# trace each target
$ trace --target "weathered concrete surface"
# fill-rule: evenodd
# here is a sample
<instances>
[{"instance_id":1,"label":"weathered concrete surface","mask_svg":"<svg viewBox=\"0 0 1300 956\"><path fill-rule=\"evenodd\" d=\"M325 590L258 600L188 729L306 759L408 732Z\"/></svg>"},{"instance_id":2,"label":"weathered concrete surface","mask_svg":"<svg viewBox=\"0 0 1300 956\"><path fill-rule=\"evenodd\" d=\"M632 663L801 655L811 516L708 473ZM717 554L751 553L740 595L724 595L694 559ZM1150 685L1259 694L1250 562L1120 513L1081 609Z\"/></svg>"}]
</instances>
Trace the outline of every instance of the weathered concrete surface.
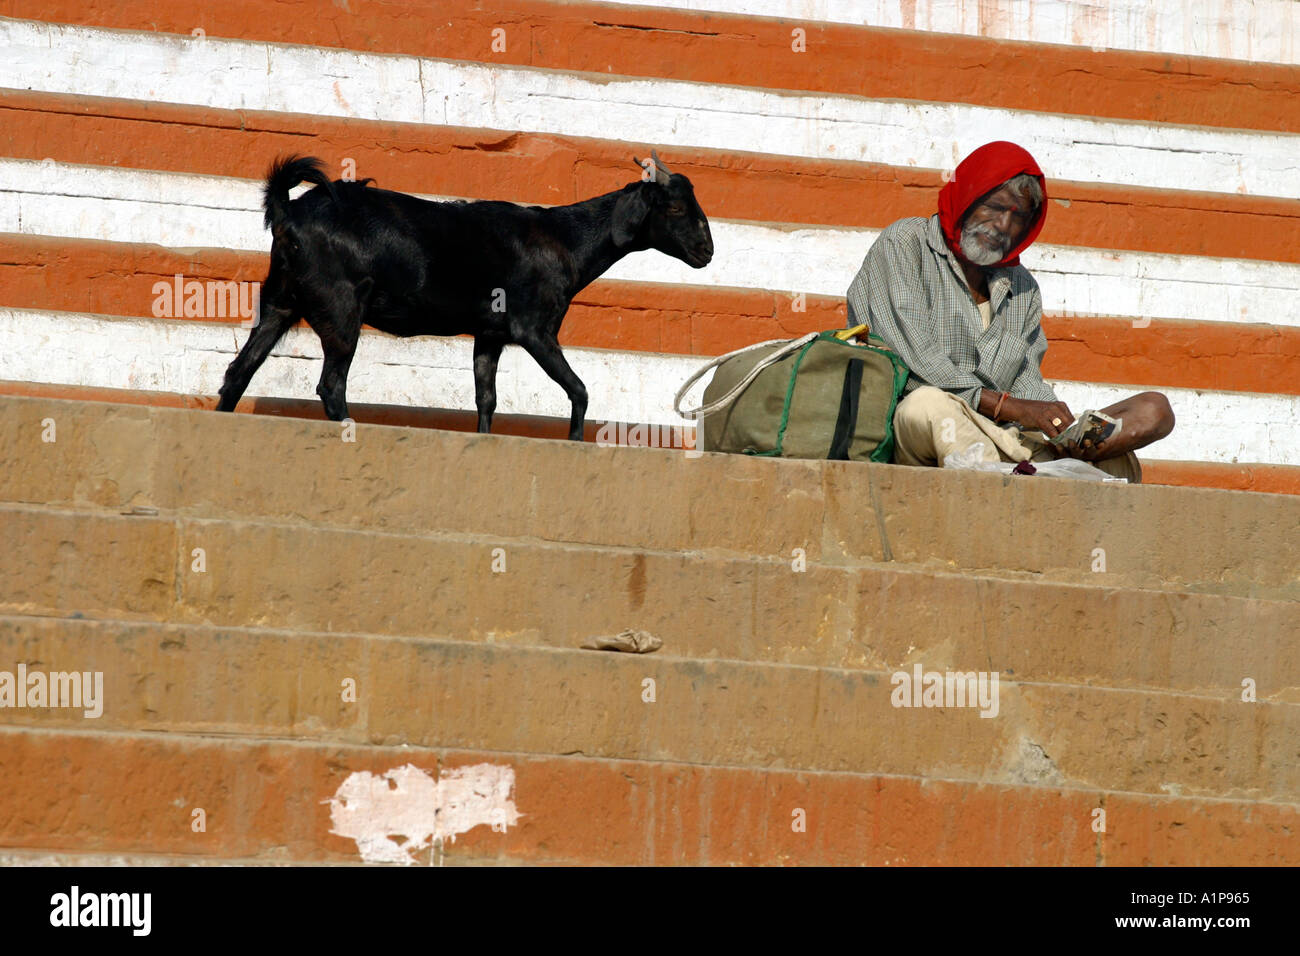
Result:
<instances>
[{"instance_id":1,"label":"weathered concrete surface","mask_svg":"<svg viewBox=\"0 0 1300 956\"><path fill-rule=\"evenodd\" d=\"M0 661L37 661L28 669L104 672L104 714L88 720L78 708L0 710L0 723L98 731L179 732L371 744L597 756L745 767L924 776L977 783L1054 785L1149 793L1300 803L1300 705L1043 683L999 680L995 709L895 707L890 673L651 656L359 636L28 620L0 620ZM353 701L344 699L348 680L356 687Z\"/></svg>"},{"instance_id":2,"label":"weathered concrete surface","mask_svg":"<svg viewBox=\"0 0 1300 956\"><path fill-rule=\"evenodd\" d=\"M110 854L174 854L198 861L357 862L356 842L331 833L329 800L353 771L381 772L410 763L434 775L448 768L488 762L513 769L520 822L501 833L479 826L441 848L446 857L563 863L659 864L1092 865L1300 864L1296 807L1273 804L1132 795L1054 787L986 786L904 777L809 773L503 753L217 739L179 735L112 735L0 729L0 767L7 785L0 803L0 844L16 850ZM206 830L195 833L191 824L196 807L206 811ZM1092 830L1097 809L1105 810L1105 833ZM798 809L804 811L805 831L792 826ZM415 862L433 862L427 849Z\"/></svg>"},{"instance_id":3,"label":"weathered concrete surface","mask_svg":"<svg viewBox=\"0 0 1300 956\"><path fill-rule=\"evenodd\" d=\"M1293 863L1300 790L1300 615L1296 615L1299 502L1291 497L1029 480L841 463L779 462L368 426L344 444L336 424L34 399L0 399L0 668L103 671L106 709L98 720L67 709L0 709L0 773L15 785L0 798L0 846L24 853L162 856L182 861L358 862L356 842L331 834L327 803L351 772L509 763L522 822L503 835L479 825L438 851L456 862L1188 863ZM998 673L999 716L984 720L975 708L894 708L891 672L921 668ZM581 641L631 626L655 632L666 649L647 658L576 650ZM193 806L210 812L206 833L190 831ZM41 442L42 420L54 419L57 441ZM357 680L357 702L343 700L344 679ZM806 812L807 832L790 829L795 809ZM1092 829L1096 809L1106 809L1106 833Z\"/></svg>"},{"instance_id":4,"label":"weathered concrete surface","mask_svg":"<svg viewBox=\"0 0 1300 956\"><path fill-rule=\"evenodd\" d=\"M1037 581L886 566L840 567L813 564L797 573L786 559L625 549L453 534L397 534L305 525L91 513L26 506L0 506L0 535L16 546L0 553L0 613L60 617L75 613L88 617L376 634L566 648L634 625L657 635L675 656L848 668L996 670L1009 680L1150 688L1238 699L1248 678L1260 700L1300 702L1300 660L1292 651L1300 637L1300 617L1293 602ZM194 570L201 548L204 571Z\"/></svg>"},{"instance_id":5,"label":"weathered concrete surface","mask_svg":"<svg viewBox=\"0 0 1300 956\"><path fill-rule=\"evenodd\" d=\"M354 442L344 442L338 424L206 414L172 409L10 397L0 403L0 500L113 508L142 503L185 514L331 523L378 530L447 531L648 549L723 550L790 559L797 547L813 562L852 566L883 561L950 569L1289 599L1300 598L1300 501L1293 496L1226 493L1206 489L1112 485L846 463L752 460L737 456L705 455L696 459L656 449L600 448L508 437L360 426ZM42 420L54 419L60 440L42 443Z\"/></svg>"}]
</instances>

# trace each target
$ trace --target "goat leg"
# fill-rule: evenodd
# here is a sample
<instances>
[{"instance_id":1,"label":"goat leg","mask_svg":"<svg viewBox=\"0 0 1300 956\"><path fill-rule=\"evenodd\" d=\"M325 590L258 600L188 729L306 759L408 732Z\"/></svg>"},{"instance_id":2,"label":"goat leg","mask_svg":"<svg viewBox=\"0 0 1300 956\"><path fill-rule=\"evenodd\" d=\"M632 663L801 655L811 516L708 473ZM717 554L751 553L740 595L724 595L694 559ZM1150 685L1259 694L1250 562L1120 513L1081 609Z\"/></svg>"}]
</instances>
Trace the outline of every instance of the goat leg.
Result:
<instances>
[{"instance_id":1,"label":"goat leg","mask_svg":"<svg viewBox=\"0 0 1300 956\"><path fill-rule=\"evenodd\" d=\"M556 338L536 334L518 342L533 357L547 374L564 389L572 404L569 440L583 441L583 429L588 400L587 390L582 382L573 371L564 357Z\"/></svg>"},{"instance_id":2,"label":"goat leg","mask_svg":"<svg viewBox=\"0 0 1300 956\"><path fill-rule=\"evenodd\" d=\"M347 376L357 347L365 308L374 283L369 276L357 283L350 297L341 294L321 313L308 317L308 322L320 338L324 354L323 370L316 391L322 400L327 416L336 422L349 418L346 401Z\"/></svg>"},{"instance_id":3,"label":"goat leg","mask_svg":"<svg viewBox=\"0 0 1300 956\"><path fill-rule=\"evenodd\" d=\"M489 434L496 405L495 383L499 358L504 346L504 341L479 335L474 340L474 373L478 421L477 432Z\"/></svg>"},{"instance_id":4,"label":"goat leg","mask_svg":"<svg viewBox=\"0 0 1300 956\"><path fill-rule=\"evenodd\" d=\"M259 318L248 339L236 357L226 369L216 411L233 411L257 370L264 362L273 348L293 323L293 313L291 309L277 304L271 299L263 297L260 306ZM268 279L267 287L273 286Z\"/></svg>"}]
</instances>

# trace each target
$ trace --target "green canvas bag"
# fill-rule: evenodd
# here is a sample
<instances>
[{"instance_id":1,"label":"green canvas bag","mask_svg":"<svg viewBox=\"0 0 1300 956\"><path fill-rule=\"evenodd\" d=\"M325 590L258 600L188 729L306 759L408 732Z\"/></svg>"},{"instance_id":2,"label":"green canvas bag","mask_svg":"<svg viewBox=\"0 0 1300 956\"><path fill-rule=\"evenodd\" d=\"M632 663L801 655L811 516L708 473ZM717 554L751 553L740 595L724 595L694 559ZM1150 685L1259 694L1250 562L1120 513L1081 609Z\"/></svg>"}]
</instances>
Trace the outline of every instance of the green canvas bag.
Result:
<instances>
[{"instance_id":1,"label":"green canvas bag","mask_svg":"<svg viewBox=\"0 0 1300 956\"><path fill-rule=\"evenodd\" d=\"M674 405L681 416L697 420L697 438L703 450L776 457L890 462L894 443L892 417L910 372L898 356L873 334L864 345L849 340L867 331L865 325L850 329L809 334L797 339L764 342L721 356L694 374L678 391ZM682 397L710 368L718 369L704 392L704 403L698 409L682 410Z\"/></svg>"}]
</instances>

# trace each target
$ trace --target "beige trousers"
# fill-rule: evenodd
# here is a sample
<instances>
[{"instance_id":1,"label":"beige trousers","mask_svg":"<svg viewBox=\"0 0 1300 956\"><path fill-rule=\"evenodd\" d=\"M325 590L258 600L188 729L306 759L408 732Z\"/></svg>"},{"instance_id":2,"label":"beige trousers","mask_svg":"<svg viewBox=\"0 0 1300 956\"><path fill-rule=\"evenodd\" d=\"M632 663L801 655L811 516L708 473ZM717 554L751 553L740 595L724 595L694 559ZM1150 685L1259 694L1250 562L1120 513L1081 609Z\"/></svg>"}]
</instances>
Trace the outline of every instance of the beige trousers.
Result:
<instances>
[{"instance_id":1,"label":"beige trousers","mask_svg":"<svg viewBox=\"0 0 1300 956\"><path fill-rule=\"evenodd\" d=\"M984 459L988 461L1045 461L1062 457L1039 430L1023 431L1017 427L1003 428L971 408L965 401L949 392L930 386L921 386L905 397L896 408L893 421L895 436L894 461L898 464L936 466L949 454L962 451L978 441L985 444ZM1141 483L1141 467L1135 454L1128 452L1123 455L1090 463L1111 475L1126 478L1132 483Z\"/></svg>"}]
</instances>

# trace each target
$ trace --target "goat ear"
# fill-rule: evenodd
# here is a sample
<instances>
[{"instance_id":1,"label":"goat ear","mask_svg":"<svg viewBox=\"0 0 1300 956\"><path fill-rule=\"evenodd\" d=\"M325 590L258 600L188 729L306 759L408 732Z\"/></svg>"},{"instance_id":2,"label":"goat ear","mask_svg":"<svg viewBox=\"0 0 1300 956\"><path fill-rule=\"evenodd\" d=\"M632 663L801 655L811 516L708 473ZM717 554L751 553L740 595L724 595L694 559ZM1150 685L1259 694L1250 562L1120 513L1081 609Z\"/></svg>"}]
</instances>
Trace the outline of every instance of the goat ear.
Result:
<instances>
[{"instance_id":1,"label":"goat ear","mask_svg":"<svg viewBox=\"0 0 1300 956\"><path fill-rule=\"evenodd\" d=\"M650 209L650 203L644 188L632 188L619 197L613 210L612 219L612 237L616 247L622 247L631 242L643 223Z\"/></svg>"}]
</instances>

